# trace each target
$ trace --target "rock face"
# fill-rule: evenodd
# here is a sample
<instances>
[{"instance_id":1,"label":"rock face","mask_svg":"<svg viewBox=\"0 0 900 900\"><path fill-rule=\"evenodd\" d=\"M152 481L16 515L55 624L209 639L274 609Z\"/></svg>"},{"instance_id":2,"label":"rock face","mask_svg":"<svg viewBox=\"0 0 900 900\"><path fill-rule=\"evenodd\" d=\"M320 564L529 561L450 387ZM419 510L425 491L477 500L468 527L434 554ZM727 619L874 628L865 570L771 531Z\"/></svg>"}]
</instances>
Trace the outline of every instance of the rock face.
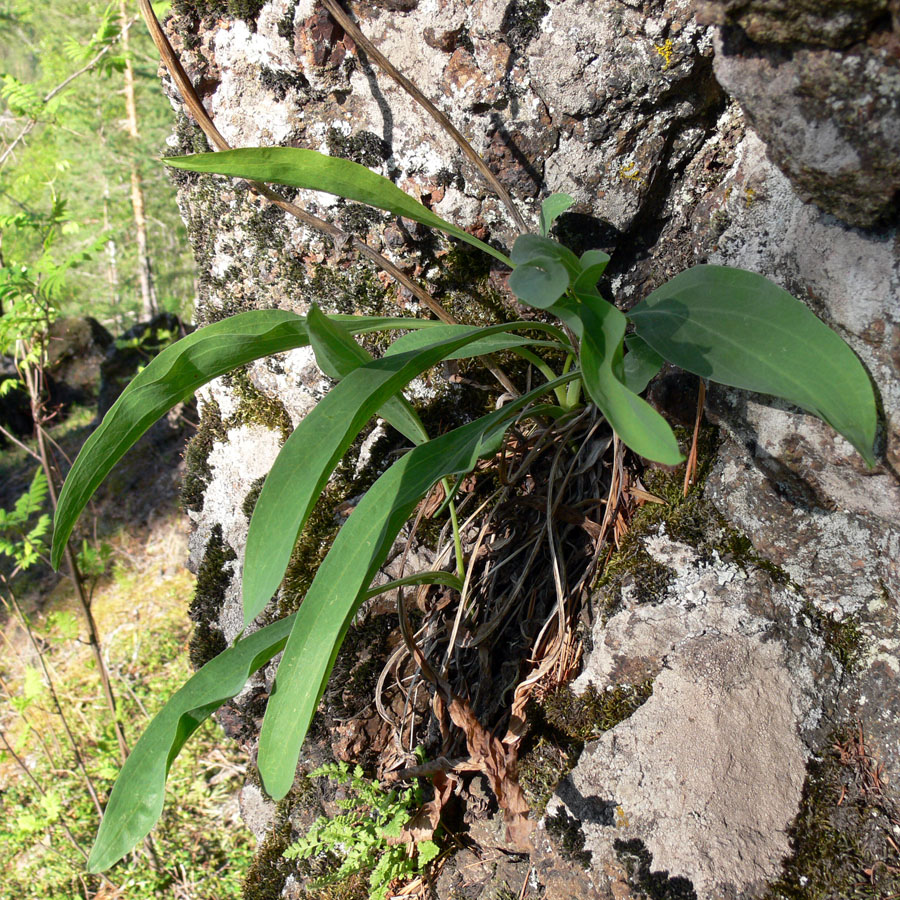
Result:
<instances>
[{"instance_id":1,"label":"rock face","mask_svg":"<svg viewBox=\"0 0 900 900\"><path fill-rule=\"evenodd\" d=\"M557 790L557 799L582 823L588 851L597 859L611 858L629 842L640 841L652 857L654 869L691 884L698 897L758 893L779 874L782 859L789 854L788 832L799 806L807 761L830 691L833 672L823 642L810 635L801 597L791 589L776 586L763 572L749 574L715 556L706 561L688 546L669 540L664 533L646 541L652 559L672 572L668 588L652 605L631 599L623 589L623 610L594 628L594 650L574 688L610 689L623 682L655 678L652 697L628 719L588 745L570 776Z\"/></svg>"},{"instance_id":2,"label":"rock face","mask_svg":"<svg viewBox=\"0 0 900 900\"><path fill-rule=\"evenodd\" d=\"M840 789L821 789L817 759L858 731L883 777L887 810L900 783L900 569L900 247L896 225L900 187L900 84L896 3L886 0L787 3L780 0L711 0L698 4L652 0L415 0L357 5L352 10L367 36L447 114L491 165L533 225L541 197L563 189L578 201L558 222L556 234L576 250L603 248L614 256L603 289L625 309L679 270L704 261L742 266L770 277L805 302L852 346L873 377L884 413L879 466L870 473L848 445L817 420L765 399L714 389L707 409L723 438L704 491L754 565L657 530L643 540L663 586L621 595L622 607L593 630L594 649L579 683L599 690L654 679L654 693L636 713L592 742L548 809L580 820L588 870L560 860L558 842L542 827L534 864L534 897L762 897L775 881L792 897L844 865L806 865L801 853L808 822L837 822ZM310 0L233 4L246 18L202 14L208 5L183 1L166 28L221 131L236 146L294 144L353 159L393 179L440 215L508 249L516 233L511 218L446 135ZM202 393L202 427L187 457L186 505L195 524L191 558L209 577L192 611L209 639L195 646L198 662L233 638L240 626L239 576L253 494L286 435L328 387L308 351L299 350L214 382ZM180 201L199 266L198 324L254 307L422 315L414 299L373 268L224 179L179 173ZM368 241L462 320L481 323L509 310L502 272L413 226L327 195L299 190L293 200ZM365 482L366 459L377 468L379 457L358 446L349 465L279 601L283 612L301 598L312 560ZM250 750L271 671L248 689L228 721ZM441 427L471 405L470 387L434 381L418 394L441 408ZM653 389L675 415L679 389L689 417L695 387L668 374ZM496 896L502 878L517 896L531 867L514 876L506 864L465 896ZM203 136L183 117L171 142L173 154L207 149ZM255 823L281 822L251 789ZM846 882L815 887L843 897L862 875L850 873ZM364 755L371 735L352 735L342 745ZM868 838L857 847L863 869L877 861ZM281 864L272 868L273 897L287 877ZM447 872L442 882L462 892L459 872ZM825 796L830 806L810 809L811 798Z\"/></svg>"},{"instance_id":3,"label":"rock face","mask_svg":"<svg viewBox=\"0 0 900 900\"><path fill-rule=\"evenodd\" d=\"M107 350L113 342L111 334L96 320L90 317L64 317L55 320L49 327L47 343L48 371L51 377L51 401L66 405L76 402L90 402L97 394L100 377L100 368Z\"/></svg>"},{"instance_id":4,"label":"rock face","mask_svg":"<svg viewBox=\"0 0 900 900\"><path fill-rule=\"evenodd\" d=\"M849 224L867 227L897 219L900 183L900 21L892 24L887 2L812 4L707 2L702 9L728 25L716 35L715 78L741 104L750 125L766 143L772 158L790 179L799 194Z\"/></svg>"}]
</instances>

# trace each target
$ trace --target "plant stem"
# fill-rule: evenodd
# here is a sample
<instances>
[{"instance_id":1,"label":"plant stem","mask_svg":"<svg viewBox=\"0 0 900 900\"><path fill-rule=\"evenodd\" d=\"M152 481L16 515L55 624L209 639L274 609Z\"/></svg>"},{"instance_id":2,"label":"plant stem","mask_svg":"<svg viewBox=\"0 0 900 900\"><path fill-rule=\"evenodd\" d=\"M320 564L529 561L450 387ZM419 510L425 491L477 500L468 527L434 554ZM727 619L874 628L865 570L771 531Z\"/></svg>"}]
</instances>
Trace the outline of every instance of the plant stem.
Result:
<instances>
[{"instance_id":1,"label":"plant stem","mask_svg":"<svg viewBox=\"0 0 900 900\"><path fill-rule=\"evenodd\" d=\"M449 503L449 509L453 533L457 573L460 579L464 579L466 574L466 569L461 540L461 536L456 506L455 501L451 499Z\"/></svg>"}]
</instances>

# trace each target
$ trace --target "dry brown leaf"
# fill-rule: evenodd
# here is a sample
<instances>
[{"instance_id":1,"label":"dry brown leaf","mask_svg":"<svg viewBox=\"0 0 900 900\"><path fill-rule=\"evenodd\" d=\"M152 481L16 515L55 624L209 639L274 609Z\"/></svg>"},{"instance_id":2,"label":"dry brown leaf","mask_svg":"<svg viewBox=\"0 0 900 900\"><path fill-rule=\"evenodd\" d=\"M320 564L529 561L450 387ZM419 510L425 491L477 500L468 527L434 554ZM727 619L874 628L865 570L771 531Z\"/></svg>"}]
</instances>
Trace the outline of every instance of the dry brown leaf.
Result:
<instances>
[{"instance_id":1,"label":"dry brown leaf","mask_svg":"<svg viewBox=\"0 0 900 900\"><path fill-rule=\"evenodd\" d=\"M531 835L534 823L529 817L529 807L517 779L515 749L508 751L499 740L488 733L478 721L467 701L453 697L447 709L452 720L465 734L471 761L479 765L505 814L507 825L507 839L516 847L526 852L532 850Z\"/></svg>"},{"instance_id":2,"label":"dry brown leaf","mask_svg":"<svg viewBox=\"0 0 900 900\"><path fill-rule=\"evenodd\" d=\"M439 824L442 811L452 795L455 786L458 780L455 776L440 772L432 778L435 790L435 797L423 805L413 818L403 828L399 836L387 838L387 844L410 844L433 839L434 833Z\"/></svg>"}]
</instances>

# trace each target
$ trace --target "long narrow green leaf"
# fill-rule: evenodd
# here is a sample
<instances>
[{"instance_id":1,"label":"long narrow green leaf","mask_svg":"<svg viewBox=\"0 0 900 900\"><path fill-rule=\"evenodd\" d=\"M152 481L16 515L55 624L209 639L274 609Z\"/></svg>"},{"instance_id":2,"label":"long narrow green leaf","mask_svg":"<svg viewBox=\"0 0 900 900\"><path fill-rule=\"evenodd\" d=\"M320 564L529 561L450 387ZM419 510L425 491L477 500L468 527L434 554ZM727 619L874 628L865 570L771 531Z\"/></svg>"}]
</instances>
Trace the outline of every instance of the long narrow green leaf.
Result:
<instances>
[{"instance_id":1,"label":"long narrow green leaf","mask_svg":"<svg viewBox=\"0 0 900 900\"><path fill-rule=\"evenodd\" d=\"M325 374L338 381L360 366L372 361L373 357L353 339L344 326L323 316L313 316L307 323L311 341L319 366ZM428 440L428 435L413 407L402 395L398 394L388 399L378 412L390 424L416 445ZM426 339L426 343L433 343L444 335L436 335L431 341ZM430 329L410 333L428 335Z\"/></svg>"},{"instance_id":2,"label":"long narrow green leaf","mask_svg":"<svg viewBox=\"0 0 900 900\"><path fill-rule=\"evenodd\" d=\"M285 645L296 616L292 615L249 635L218 655L199 670L175 693L147 727L126 761L113 787L88 864L88 872L98 873L107 869L120 859L149 833L162 812L166 779L172 763L189 737L221 704L241 692L250 675L271 660Z\"/></svg>"},{"instance_id":3,"label":"long narrow green leaf","mask_svg":"<svg viewBox=\"0 0 900 900\"><path fill-rule=\"evenodd\" d=\"M258 763L263 786L273 798L282 798L292 786L301 746L341 644L369 584L384 561L404 522L408 519L420 498L441 478L470 472L480 457L497 450L507 426L519 411L551 389L577 376L571 374L522 397L483 418L416 447L384 473L366 493L337 536L300 607L279 668L262 727Z\"/></svg>"},{"instance_id":4,"label":"long narrow green leaf","mask_svg":"<svg viewBox=\"0 0 900 900\"><path fill-rule=\"evenodd\" d=\"M304 317L283 310L260 310L243 313L202 328L163 350L133 379L83 446L63 486L56 515L51 559L54 567L58 569L66 543L78 518L91 496L112 468L154 422L205 383L243 364L264 356L306 345L309 341ZM403 318L335 316L357 334L387 329L429 327L429 321Z\"/></svg>"},{"instance_id":5,"label":"long narrow green leaf","mask_svg":"<svg viewBox=\"0 0 900 900\"><path fill-rule=\"evenodd\" d=\"M264 484L253 513L248 534L243 575L243 600L245 620L248 624L261 612L279 586L298 536L333 469L367 421L390 397L403 389L412 379L468 343L522 327L522 323L509 323L489 327L431 345L422 349L376 360L352 371L332 389L302 421L283 446ZM307 318L313 322L320 314L313 308Z\"/></svg>"},{"instance_id":6,"label":"long narrow green leaf","mask_svg":"<svg viewBox=\"0 0 900 900\"><path fill-rule=\"evenodd\" d=\"M873 445L878 422L873 388L866 370L846 343L797 299L761 275L734 268L700 265L683 272L652 293L628 313L639 335L660 355L681 368L723 384L780 397L820 417L850 441L871 467L875 464Z\"/></svg>"},{"instance_id":7,"label":"long narrow green leaf","mask_svg":"<svg viewBox=\"0 0 900 900\"><path fill-rule=\"evenodd\" d=\"M558 329L543 323L528 323L530 330L544 331L558 337L557 341L542 340L511 334L502 334L489 338L482 338L449 355L444 359L467 359L517 347L534 346L566 350L570 349L565 335ZM477 326L439 324L430 329L411 332L395 340L387 350L385 355L392 355L417 349L435 341L471 333Z\"/></svg>"},{"instance_id":8,"label":"long narrow green leaf","mask_svg":"<svg viewBox=\"0 0 900 900\"><path fill-rule=\"evenodd\" d=\"M386 178L359 164L337 157L331 157L308 149L279 147L260 147L199 154L186 157L169 157L162 160L166 165L197 172L211 173L288 186L322 191L369 205L438 229L483 251L508 265L510 261L504 254L436 215Z\"/></svg>"},{"instance_id":9,"label":"long narrow green leaf","mask_svg":"<svg viewBox=\"0 0 900 900\"><path fill-rule=\"evenodd\" d=\"M620 353L626 325L625 315L613 306L597 298L585 297L578 309L584 326L581 349L581 365L583 381L588 393L623 442L641 456L668 465L675 465L683 459L673 432L662 416L641 398L623 384L612 367Z\"/></svg>"}]
</instances>

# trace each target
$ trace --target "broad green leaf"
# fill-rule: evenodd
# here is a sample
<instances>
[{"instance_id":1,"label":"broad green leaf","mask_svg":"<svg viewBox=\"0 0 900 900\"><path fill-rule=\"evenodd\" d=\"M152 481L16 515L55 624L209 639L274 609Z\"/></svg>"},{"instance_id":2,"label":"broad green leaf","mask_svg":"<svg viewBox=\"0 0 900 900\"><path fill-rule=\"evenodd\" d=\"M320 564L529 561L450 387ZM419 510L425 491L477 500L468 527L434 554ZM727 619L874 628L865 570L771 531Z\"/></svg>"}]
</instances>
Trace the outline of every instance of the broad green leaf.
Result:
<instances>
[{"instance_id":1,"label":"broad green leaf","mask_svg":"<svg viewBox=\"0 0 900 900\"><path fill-rule=\"evenodd\" d=\"M877 424L875 398L870 378L851 348L801 302L764 277L746 270L702 264L683 272L653 292L629 313L639 335L661 356L685 370L723 384L780 397L824 419L859 451L871 468L875 464L873 446Z\"/></svg>"},{"instance_id":2,"label":"broad green leaf","mask_svg":"<svg viewBox=\"0 0 900 900\"><path fill-rule=\"evenodd\" d=\"M485 252L510 266L508 257L432 212L386 178L361 165L341 158L328 156L308 149L284 147L260 147L166 158L162 161L167 165L192 171L216 174L321 191L366 204L438 229Z\"/></svg>"},{"instance_id":3,"label":"broad green leaf","mask_svg":"<svg viewBox=\"0 0 900 900\"><path fill-rule=\"evenodd\" d=\"M189 737L222 703L238 694L243 688L249 676L264 665L284 647L294 621L293 614L238 641L234 646L223 651L194 674L169 700L147 727L128 757L114 785L87 865L90 873L98 873L107 869L120 859L149 833L162 812L166 778L172 763Z\"/></svg>"},{"instance_id":4,"label":"broad green leaf","mask_svg":"<svg viewBox=\"0 0 900 900\"><path fill-rule=\"evenodd\" d=\"M570 281L569 274L565 266L555 259L542 257L517 265L509 277L509 286L518 299L530 306L541 309L549 309L567 291Z\"/></svg>"},{"instance_id":5,"label":"broad green leaf","mask_svg":"<svg viewBox=\"0 0 900 900\"><path fill-rule=\"evenodd\" d=\"M581 272L576 279L573 288L576 293L589 294L599 296L596 286L611 258L601 250L589 250L582 255L579 261L581 268Z\"/></svg>"},{"instance_id":6,"label":"broad green leaf","mask_svg":"<svg viewBox=\"0 0 900 900\"><path fill-rule=\"evenodd\" d=\"M339 380L360 366L372 361L373 357L364 348L357 344L344 326L320 314L309 316L307 323L311 342L319 366L328 377ZM401 394L388 399L378 412L390 424L416 445L428 440L428 435L413 407ZM420 332L410 332L414 334L428 333L430 328ZM433 343L440 338L436 337L428 343Z\"/></svg>"},{"instance_id":7,"label":"broad green leaf","mask_svg":"<svg viewBox=\"0 0 900 900\"><path fill-rule=\"evenodd\" d=\"M210 380L257 358L306 345L309 341L304 318L283 310L260 310L243 313L202 328L164 349L132 380L83 446L62 488L56 513L51 563L58 568L67 541L81 512L94 492L112 468L155 421ZM428 327L429 321L403 318L334 316L357 334L387 329Z\"/></svg>"},{"instance_id":8,"label":"broad green leaf","mask_svg":"<svg viewBox=\"0 0 900 900\"><path fill-rule=\"evenodd\" d=\"M522 234L515 241L511 255L512 261L517 265L533 262L542 259L552 259L562 264L566 269L572 279L576 278L581 271L581 267L578 257L570 250L552 239L532 234Z\"/></svg>"},{"instance_id":9,"label":"broad green leaf","mask_svg":"<svg viewBox=\"0 0 900 900\"><path fill-rule=\"evenodd\" d=\"M423 495L441 478L468 473L482 456L498 450L507 426L521 409L554 387L574 378L571 374L522 397L484 417L415 448L391 466L365 494L337 536L302 603L277 673L261 731L258 761L263 787L276 800L282 797L291 789L302 743L343 640L369 584L386 558L395 538Z\"/></svg>"},{"instance_id":10,"label":"broad green leaf","mask_svg":"<svg viewBox=\"0 0 900 900\"><path fill-rule=\"evenodd\" d=\"M478 339L522 327L522 323L510 323L488 327L417 350L375 360L350 372L304 418L285 443L264 483L253 513L248 534L243 572L243 599L245 622L249 623L261 612L279 586L297 539L330 474L363 426L390 397L403 389L413 378L435 365L449 354ZM321 314L313 308L308 317L311 321Z\"/></svg>"},{"instance_id":11,"label":"broad green leaf","mask_svg":"<svg viewBox=\"0 0 900 900\"><path fill-rule=\"evenodd\" d=\"M540 229L541 235L546 237L549 233L556 219L574 204L574 198L564 193L551 194L541 203L540 224Z\"/></svg>"},{"instance_id":12,"label":"broad green leaf","mask_svg":"<svg viewBox=\"0 0 900 900\"><path fill-rule=\"evenodd\" d=\"M625 383L628 388L638 394L642 393L650 382L659 372L664 362L663 358L658 354L637 334L626 335L624 343L629 352L624 356L624 369Z\"/></svg>"},{"instance_id":13,"label":"broad green leaf","mask_svg":"<svg viewBox=\"0 0 900 900\"><path fill-rule=\"evenodd\" d=\"M594 303L585 297L578 310L584 326L581 349L581 367L584 384L588 394L607 419L619 438L632 450L648 459L668 465L676 465L683 459L673 432L662 416L634 392L624 385L614 370L614 365L620 354L627 320L622 312L606 302Z\"/></svg>"}]
</instances>

